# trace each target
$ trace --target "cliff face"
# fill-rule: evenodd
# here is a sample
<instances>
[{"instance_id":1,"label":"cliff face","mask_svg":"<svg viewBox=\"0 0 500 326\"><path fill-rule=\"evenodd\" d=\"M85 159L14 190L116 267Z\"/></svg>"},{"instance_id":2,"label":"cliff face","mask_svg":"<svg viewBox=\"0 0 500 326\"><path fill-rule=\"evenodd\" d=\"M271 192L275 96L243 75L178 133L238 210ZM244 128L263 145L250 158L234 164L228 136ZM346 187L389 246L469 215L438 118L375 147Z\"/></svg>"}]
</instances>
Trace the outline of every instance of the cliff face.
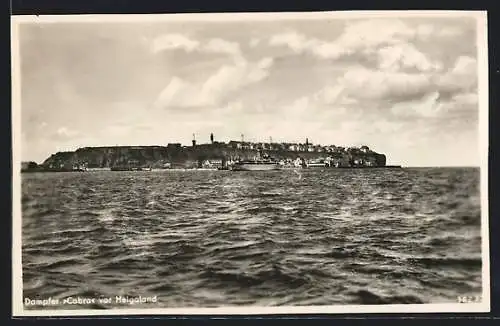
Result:
<instances>
[{"instance_id":1,"label":"cliff face","mask_svg":"<svg viewBox=\"0 0 500 326\"><path fill-rule=\"evenodd\" d=\"M166 166L179 167L200 167L205 160L216 159L224 161L238 159L252 159L258 154L258 150L232 148L224 144L204 144L191 147L183 147L179 145L159 146L133 146L111 147L91 147L81 148L73 152L59 152L52 155L44 161L42 165L44 169L70 169L82 166L89 168L134 167L144 167L161 168ZM372 151L365 152L355 149L353 150L329 153L325 152L315 152L275 150L266 150L260 151L278 160L293 160L300 157L306 160L312 160L329 157L342 166L362 164L367 164L371 166L386 166L386 156Z\"/></svg>"},{"instance_id":2,"label":"cliff face","mask_svg":"<svg viewBox=\"0 0 500 326\"><path fill-rule=\"evenodd\" d=\"M21 172L35 172L40 170L41 168L36 162L30 161L28 162L21 162Z\"/></svg>"}]
</instances>

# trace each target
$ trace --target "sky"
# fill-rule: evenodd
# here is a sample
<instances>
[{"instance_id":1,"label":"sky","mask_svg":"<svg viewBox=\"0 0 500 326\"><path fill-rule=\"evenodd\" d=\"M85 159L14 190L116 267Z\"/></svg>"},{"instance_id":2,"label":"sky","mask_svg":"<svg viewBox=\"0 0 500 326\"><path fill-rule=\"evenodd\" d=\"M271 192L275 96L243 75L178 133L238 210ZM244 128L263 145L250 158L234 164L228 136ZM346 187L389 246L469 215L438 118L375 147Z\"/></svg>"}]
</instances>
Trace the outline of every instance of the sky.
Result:
<instances>
[{"instance_id":1,"label":"sky","mask_svg":"<svg viewBox=\"0 0 500 326\"><path fill-rule=\"evenodd\" d=\"M366 145L378 152L386 154L388 163L409 166L479 166L477 59L475 20L466 18L331 18L314 20L222 21L183 21L22 23L19 33L20 48L22 160L41 162L54 153L89 146L142 145L164 145L175 142L190 144L194 133L198 143L208 142L211 132L218 141L240 140L243 133L245 141L265 141L310 142L323 145L352 146Z\"/></svg>"}]
</instances>

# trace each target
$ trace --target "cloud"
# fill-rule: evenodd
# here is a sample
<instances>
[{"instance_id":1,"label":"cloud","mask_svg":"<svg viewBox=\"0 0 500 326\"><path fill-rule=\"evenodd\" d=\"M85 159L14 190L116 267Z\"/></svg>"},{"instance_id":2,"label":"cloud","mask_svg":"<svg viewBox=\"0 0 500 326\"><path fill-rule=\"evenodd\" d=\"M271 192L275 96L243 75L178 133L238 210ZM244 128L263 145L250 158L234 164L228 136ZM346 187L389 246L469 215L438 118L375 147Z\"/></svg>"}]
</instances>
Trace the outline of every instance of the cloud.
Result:
<instances>
[{"instance_id":1,"label":"cloud","mask_svg":"<svg viewBox=\"0 0 500 326\"><path fill-rule=\"evenodd\" d=\"M163 35L158 37L153 40L152 45L151 44L153 53L158 53L167 50L175 50L179 49L184 51L191 52L199 48L200 44L198 41L192 40L185 36L181 34L169 34Z\"/></svg>"},{"instance_id":2,"label":"cloud","mask_svg":"<svg viewBox=\"0 0 500 326\"><path fill-rule=\"evenodd\" d=\"M473 58L465 56L460 56L456 61L455 65L452 70L451 72L454 74L463 75L469 75L474 74L476 73L477 65L477 61Z\"/></svg>"},{"instance_id":3,"label":"cloud","mask_svg":"<svg viewBox=\"0 0 500 326\"><path fill-rule=\"evenodd\" d=\"M455 37L460 35L463 33L462 29L459 28L455 26L449 26L443 28L438 31L437 32L438 35L442 37Z\"/></svg>"},{"instance_id":4,"label":"cloud","mask_svg":"<svg viewBox=\"0 0 500 326\"><path fill-rule=\"evenodd\" d=\"M252 63L246 61L242 61L236 64L223 66L214 74L206 80L201 89L202 97L216 102L217 98L251 84L260 82L269 76L269 70L272 66L274 62L272 58L264 58L256 62Z\"/></svg>"},{"instance_id":5,"label":"cloud","mask_svg":"<svg viewBox=\"0 0 500 326\"><path fill-rule=\"evenodd\" d=\"M327 86L320 90L312 96L318 101L320 101L326 104L328 104L339 103L339 102L341 98L345 93L345 89L343 86L336 84L338 85L331 86Z\"/></svg>"},{"instance_id":6,"label":"cloud","mask_svg":"<svg viewBox=\"0 0 500 326\"><path fill-rule=\"evenodd\" d=\"M214 111L216 115L217 114L230 115L237 116L242 113L244 113L244 109L245 109L243 102L240 100L236 100L238 101L233 101L229 102L225 105L219 107Z\"/></svg>"},{"instance_id":7,"label":"cloud","mask_svg":"<svg viewBox=\"0 0 500 326\"><path fill-rule=\"evenodd\" d=\"M229 41L219 38L213 38L203 42L195 40L181 34L165 34L154 39L151 44L151 49L153 53L158 53L170 50L182 50L189 53L194 52L208 53L221 54L225 54L233 56L237 58L242 55L239 43Z\"/></svg>"},{"instance_id":8,"label":"cloud","mask_svg":"<svg viewBox=\"0 0 500 326\"><path fill-rule=\"evenodd\" d=\"M427 40L433 37L447 38L459 36L463 33L463 30L457 26L437 26L432 24L428 24L424 23L425 24L418 24L413 35L412 36L420 39Z\"/></svg>"},{"instance_id":9,"label":"cloud","mask_svg":"<svg viewBox=\"0 0 500 326\"><path fill-rule=\"evenodd\" d=\"M443 110L442 104L438 101L439 97L439 92L432 92L425 95L422 98L410 101L397 103L393 105L391 109L392 113L399 116L416 117L435 117L441 114Z\"/></svg>"},{"instance_id":10,"label":"cloud","mask_svg":"<svg viewBox=\"0 0 500 326\"><path fill-rule=\"evenodd\" d=\"M444 91L449 93L464 92L468 92L473 91L477 89L477 60L471 57L465 56L461 56L457 58L457 59L453 67L446 73L439 77L437 81L437 85Z\"/></svg>"},{"instance_id":11,"label":"cloud","mask_svg":"<svg viewBox=\"0 0 500 326\"><path fill-rule=\"evenodd\" d=\"M441 102L442 109L445 113L444 117L447 117L451 120L455 120L455 122L468 123L477 122L478 116L479 118L478 111L478 95L475 93L457 93L449 99Z\"/></svg>"},{"instance_id":12,"label":"cloud","mask_svg":"<svg viewBox=\"0 0 500 326\"><path fill-rule=\"evenodd\" d=\"M380 118L372 122L372 127L375 132L393 134L402 132L405 127L405 124L400 121L395 121L384 118Z\"/></svg>"},{"instance_id":13,"label":"cloud","mask_svg":"<svg viewBox=\"0 0 500 326\"><path fill-rule=\"evenodd\" d=\"M298 53L301 53L307 50L314 51L315 46L319 45L321 41L316 39L307 39L304 35L294 32L285 33L272 36L269 41L269 44L275 46L287 46L294 51Z\"/></svg>"},{"instance_id":14,"label":"cloud","mask_svg":"<svg viewBox=\"0 0 500 326\"><path fill-rule=\"evenodd\" d=\"M357 110L353 107L348 105L352 104L341 86L327 86L311 94L302 96L284 105L277 109L282 112L283 120L288 120L298 122L306 123L318 122L317 127L323 127L328 126L329 130L332 126L331 124L333 120L349 118L350 119L356 119L358 114ZM323 117L318 121L317 116Z\"/></svg>"},{"instance_id":15,"label":"cloud","mask_svg":"<svg viewBox=\"0 0 500 326\"><path fill-rule=\"evenodd\" d=\"M477 119L478 109L478 98L476 93L468 93L464 94L458 93L447 99L442 99L438 91L433 91L421 97L421 98L410 101L396 103L392 105L391 112L398 117L425 118L437 118L446 120L457 119L461 120L461 123L469 123L474 121Z\"/></svg>"},{"instance_id":16,"label":"cloud","mask_svg":"<svg viewBox=\"0 0 500 326\"><path fill-rule=\"evenodd\" d=\"M347 67L345 73L337 79L333 83L314 95L325 103L340 106L347 106L351 104L362 105L369 111L385 109L394 114L402 117L415 116L434 118L434 117L445 116L452 112L472 110L477 110L477 61L473 58L465 56L460 56L449 70L445 72L428 69L421 65L426 61L415 60L407 62L408 66L412 62L421 64L419 71L407 72L398 68L400 64L393 60L388 66L395 66L385 70L373 69L358 65Z\"/></svg>"},{"instance_id":17,"label":"cloud","mask_svg":"<svg viewBox=\"0 0 500 326\"><path fill-rule=\"evenodd\" d=\"M352 50L374 48L381 45L389 45L407 41L407 40L415 35L415 30L411 28L406 24L400 20L394 19L373 19L371 20L364 20L348 24L345 29L343 34L337 39L336 43L341 46L345 47Z\"/></svg>"},{"instance_id":18,"label":"cloud","mask_svg":"<svg viewBox=\"0 0 500 326\"><path fill-rule=\"evenodd\" d=\"M466 105L477 105L478 103L478 95L475 93L468 93L464 94L455 94L452 99L454 101L461 104Z\"/></svg>"},{"instance_id":19,"label":"cloud","mask_svg":"<svg viewBox=\"0 0 500 326\"><path fill-rule=\"evenodd\" d=\"M154 106L163 108L172 107L185 107L216 106L234 92L252 84L258 83L269 76L269 70L273 64L273 59L267 57L255 62L249 62L242 58L232 64L224 65L211 75L202 83L191 83L174 76L170 82L159 95Z\"/></svg>"},{"instance_id":20,"label":"cloud","mask_svg":"<svg viewBox=\"0 0 500 326\"><path fill-rule=\"evenodd\" d=\"M51 138L55 140L63 140L61 141L67 140L71 140L81 135L78 131L70 129L67 127L63 126L63 127L58 128L53 134Z\"/></svg>"},{"instance_id":21,"label":"cloud","mask_svg":"<svg viewBox=\"0 0 500 326\"><path fill-rule=\"evenodd\" d=\"M421 73L415 74L400 72L381 71L369 69L362 66L357 66L347 70L345 74L338 80L339 84L343 86L351 98L380 100L381 99L400 100L414 97L425 93L431 88L431 79L429 75Z\"/></svg>"},{"instance_id":22,"label":"cloud","mask_svg":"<svg viewBox=\"0 0 500 326\"><path fill-rule=\"evenodd\" d=\"M255 48L256 47L260 44L262 40L259 38L254 37L250 39L249 45L251 48Z\"/></svg>"},{"instance_id":23,"label":"cloud","mask_svg":"<svg viewBox=\"0 0 500 326\"><path fill-rule=\"evenodd\" d=\"M392 45L404 42L415 35L415 31L399 20L384 20L377 19L373 20L363 21L352 23L348 23L343 32L336 40L331 42L311 37L292 31L275 35L269 39L269 44L273 46L286 46L298 53L306 52L310 52L322 58L336 59L346 55L350 55L358 51L365 51L368 55L375 48L382 45Z\"/></svg>"},{"instance_id":24,"label":"cloud","mask_svg":"<svg viewBox=\"0 0 500 326\"><path fill-rule=\"evenodd\" d=\"M210 39L200 50L212 53L223 53L232 55L237 57L241 55L241 51L239 43L231 42L218 38L214 39Z\"/></svg>"},{"instance_id":25,"label":"cloud","mask_svg":"<svg viewBox=\"0 0 500 326\"><path fill-rule=\"evenodd\" d=\"M201 91L193 85L177 77L173 77L170 81L168 85L164 88L158 96L154 104L154 108L178 107L189 106L200 106L205 104L201 96Z\"/></svg>"},{"instance_id":26,"label":"cloud","mask_svg":"<svg viewBox=\"0 0 500 326\"><path fill-rule=\"evenodd\" d=\"M388 71L399 71L407 69L412 69L418 72L428 72L441 70L443 67L442 63L431 61L428 57L418 50L417 50L415 46L409 43L403 43L401 44L392 45L381 48L378 53L379 65L380 69Z\"/></svg>"},{"instance_id":27,"label":"cloud","mask_svg":"<svg viewBox=\"0 0 500 326\"><path fill-rule=\"evenodd\" d=\"M330 40L314 37L291 30L271 36L267 43L272 47L285 47L297 54L309 54L320 59L327 59L327 64L339 67L338 71L344 71L337 77L328 79L329 84L321 90L311 95L302 96L291 108L295 110L308 106L310 111L314 107L334 110L347 110L350 114L362 110L366 119L378 120L374 117L378 114L393 118L395 123L409 118L436 119L448 119L458 114L467 115L467 110L478 110L472 95L477 89L477 61L469 56L459 56L450 69L446 70L449 63L441 60L451 60L433 49L440 40L453 40L464 32L463 26L434 21L433 23L419 23L394 19L373 19L346 22L343 30L336 39ZM472 94L462 98L457 94ZM373 128L367 124L368 130Z\"/></svg>"},{"instance_id":28,"label":"cloud","mask_svg":"<svg viewBox=\"0 0 500 326\"><path fill-rule=\"evenodd\" d=\"M442 63L432 60L417 48L412 42L417 38L426 38L433 34L435 28L430 25L421 25L413 28L399 20L376 19L347 24L342 34L333 41L328 41L306 36L294 31L273 35L269 40L269 46L286 46L296 53L310 53L319 58L336 60L356 55L377 60L379 69L394 71L405 69L412 69L425 72L442 69Z\"/></svg>"},{"instance_id":29,"label":"cloud","mask_svg":"<svg viewBox=\"0 0 500 326\"><path fill-rule=\"evenodd\" d=\"M416 27L415 34L422 39L427 39L435 33L436 33L436 31L435 27L431 24L421 24Z\"/></svg>"},{"instance_id":30,"label":"cloud","mask_svg":"<svg viewBox=\"0 0 500 326\"><path fill-rule=\"evenodd\" d=\"M272 36L269 40L269 45L274 46L285 46L289 48L297 54L307 53L305 52L311 53L323 59L338 59L344 55L348 55L352 53L352 50L339 44L314 38L309 38L302 34L295 32L289 32L280 34Z\"/></svg>"},{"instance_id":31,"label":"cloud","mask_svg":"<svg viewBox=\"0 0 500 326\"><path fill-rule=\"evenodd\" d=\"M221 54L229 55L232 61L219 67L203 81L194 82L174 76L157 97L154 106L164 108L171 107L196 107L207 106L211 107L222 105L225 99L234 92L249 85L260 82L269 76L269 70L274 62L273 58L266 57L254 62L249 62L243 55L239 43L229 41L219 38L214 38L203 41L197 41L178 34L165 34L153 40L153 52L157 53L162 51L180 49L190 52Z\"/></svg>"}]
</instances>

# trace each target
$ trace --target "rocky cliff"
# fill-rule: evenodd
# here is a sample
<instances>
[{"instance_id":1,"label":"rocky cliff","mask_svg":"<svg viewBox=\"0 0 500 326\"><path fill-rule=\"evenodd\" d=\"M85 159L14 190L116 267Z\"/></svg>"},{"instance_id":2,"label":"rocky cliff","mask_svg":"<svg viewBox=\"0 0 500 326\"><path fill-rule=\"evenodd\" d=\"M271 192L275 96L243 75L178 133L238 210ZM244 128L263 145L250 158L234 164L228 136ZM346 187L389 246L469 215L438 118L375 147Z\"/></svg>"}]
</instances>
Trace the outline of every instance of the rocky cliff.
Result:
<instances>
[{"instance_id":1,"label":"rocky cliff","mask_svg":"<svg viewBox=\"0 0 500 326\"><path fill-rule=\"evenodd\" d=\"M58 169L71 169L82 166L89 168L108 168L120 166L127 167L142 167L161 168L166 166L177 167L200 167L203 161L212 159L224 161L234 159L252 159L258 154L258 150L233 148L223 143L205 144L193 146L181 146L177 144L170 144L166 146L130 146L108 147L85 147L72 152L59 152L52 155L43 162L42 166L45 170ZM287 159L292 160L300 157L306 160L312 160L330 157L344 165L367 164L371 166L386 166L386 160L385 155L370 151L363 151L359 149L350 149L342 151L328 152L294 151L284 150L264 150L260 152L279 160Z\"/></svg>"}]
</instances>

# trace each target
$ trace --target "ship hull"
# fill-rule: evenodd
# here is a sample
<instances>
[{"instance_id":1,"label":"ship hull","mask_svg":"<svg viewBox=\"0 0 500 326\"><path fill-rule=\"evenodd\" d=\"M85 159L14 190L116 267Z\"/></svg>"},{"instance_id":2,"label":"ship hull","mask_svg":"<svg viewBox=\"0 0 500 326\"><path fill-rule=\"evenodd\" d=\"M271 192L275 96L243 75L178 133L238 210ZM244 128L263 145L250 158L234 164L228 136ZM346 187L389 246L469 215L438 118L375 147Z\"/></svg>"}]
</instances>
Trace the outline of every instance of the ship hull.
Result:
<instances>
[{"instance_id":1,"label":"ship hull","mask_svg":"<svg viewBox=\"0 0 500 326\"><path fill-rule=\"evenodd\" d=\"M310 163L312 164L307 164L307 167L310 168L323 168L327 167L327 165L323 163Z\"/></svg>"},{"instance_id":2,"label":"ship hull","mask_svg":"<svg viewBox=\"0 0 500 326\"><path fill-rule=\"evenodd\" d=\"M259 164L251 163L236 163L232 168L233 171L267 171L276 170L280 169L280 168L279 164L269 163L257 163Z\"/></svg>"}]
</instances>

